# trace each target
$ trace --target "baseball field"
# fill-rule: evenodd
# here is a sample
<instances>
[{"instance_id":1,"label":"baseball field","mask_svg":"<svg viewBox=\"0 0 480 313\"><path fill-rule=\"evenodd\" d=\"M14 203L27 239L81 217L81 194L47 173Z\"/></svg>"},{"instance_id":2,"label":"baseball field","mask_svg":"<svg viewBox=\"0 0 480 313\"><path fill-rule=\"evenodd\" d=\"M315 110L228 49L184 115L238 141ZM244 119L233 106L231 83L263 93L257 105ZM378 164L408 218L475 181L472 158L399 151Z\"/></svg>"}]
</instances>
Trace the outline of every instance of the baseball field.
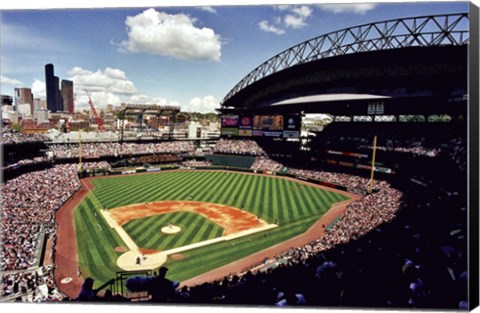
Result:
<instances>
[{"instance_id":1,"label":"baseball field","mask_svg":"<svg viewBox=\"0 0 480 313\"><path fill-rule=\"evenodd\" d=\"M337 202L347 200L347 196L295 181L278 177L217 171L166 171L150 174L92 179L93 189L75 210L75 223L80 267L83 277L92 276L98 285L114 277L116 272L124 270L118 262L120 256L130 250L135 249L147 257L164 252L166 259L163 265L169 268L169 279L183 281L282 242L303 233ZM169 234L163 233L162 229L173 226L178 227L179 233Z\"/></svg>"}]
</instances>

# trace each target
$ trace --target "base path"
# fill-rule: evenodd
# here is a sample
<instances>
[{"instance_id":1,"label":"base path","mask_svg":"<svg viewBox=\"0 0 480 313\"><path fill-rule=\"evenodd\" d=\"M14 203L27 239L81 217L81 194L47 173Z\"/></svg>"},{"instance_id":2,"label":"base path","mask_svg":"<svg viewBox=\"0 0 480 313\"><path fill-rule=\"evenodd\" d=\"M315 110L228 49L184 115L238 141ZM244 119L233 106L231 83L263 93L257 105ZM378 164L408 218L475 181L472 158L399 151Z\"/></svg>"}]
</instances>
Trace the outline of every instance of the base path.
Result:
<instances>
[{"instance_id":1,"label":"base path","mask_svg":"<svg viewBox=\"0 0 480 313\"><path fill-rule=\"evenodd\" d=\"M55 271L54 273L56 284L60 291L72 298L77 297L81 289L83 282L83 278L78 275L78 263L77 243L74 218L74 210L83 200L91 189L92 191L95 187L91 182L92 179L108 179L112 177L103 177L85 178L81 180L81 188L57 211L56 220L58 225L57 232L57 238L55 258ZM325 234L324 226L328 225L337 217L342 215L348 204L362 197L356 195L308 182L286 177L281 178L294 181L307 185L343 194L349 196L351 199L336 204L318 221L305 233L296 237L259 252L221 267L198 276L183 282L182 285L187 285L191 286L214 280L221 279L225 276L234 273L238 274L244 269L250 266L257 264L266 258L272 257L286 251L292 247L300 246L308 243L321 237ZM249 173L240 173L232 171L224 171L245 175L273 176L268 175ZM149 175L149 173L143 173L131 175ZM156 261L153 259L148 263Z\"/></svg>"}]
</instances>

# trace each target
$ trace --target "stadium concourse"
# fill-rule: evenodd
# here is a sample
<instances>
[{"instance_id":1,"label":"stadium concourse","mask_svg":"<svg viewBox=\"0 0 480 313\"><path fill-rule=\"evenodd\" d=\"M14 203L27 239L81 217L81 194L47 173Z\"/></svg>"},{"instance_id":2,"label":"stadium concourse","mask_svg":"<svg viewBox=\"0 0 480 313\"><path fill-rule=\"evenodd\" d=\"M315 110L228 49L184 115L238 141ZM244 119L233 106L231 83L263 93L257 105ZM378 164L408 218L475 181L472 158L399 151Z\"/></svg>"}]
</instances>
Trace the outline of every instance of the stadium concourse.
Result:
<instances>
[{"instance_id":1,"label":"stadium concourse","mask_svg":"<svg viewBox=\"0 0 480 313\"><path fill-rule=\"evenodd\" d=\"M240 268L219 280L182 285L164 301L173 303L330 306L351 307L358 306L404 308L442 308L463 309L467 306L466 229L466 205L463 201L466 187L459 184L448 184L423 169L414 173L409 183L391 185L387 180L373 180L373 187L376 192L363 196L351 203L323 235L301 246L291 246L254 264ZM2 190L2 300L30 302L75 301L84 278L79 273L70 279L76 281L75 294L67 295L61 292L60 284L69 282L55 281L57 230L56 212L79 190L81 185L77 172L78 145L73 144L47 144L54 154L71 163L57 163L55 159L36 163L39 167L4 182ZM227 156L236 155L256 157L250 170L270 172L284 171L295 177L343 186L355 191L368 191L371 181L365 176L324 169L316 164L285 158L274 159L269 156L269 147L263 147L255 140L219 139L213 148L213 153ZM458 176L466 170L465 136L452 128L447 135L436 139L407 141L390 133L385 145L389 153L411 155L413 159L424 158L434 159ZM93 143L85 147L84 153L96 156L112 157L167 153L177 155L169 165L184 168L212 165L205 157L195 155L195 145L191 142L173 141L158 143ZM35 143L45 138L26 136L4 128L2 143L10 145ZM369 150L368 140L349 139L343 128L341 143ZM111 161L84 162L84 168L111 170ZM112 297L108 294L89 299L93 301L130 301L120 296ZM18 158L8 160L18 168L29 162ZM327 133L333 145L339 132ZM436 227L425 227L434 214Z\"/></svg>"}]
</instances>

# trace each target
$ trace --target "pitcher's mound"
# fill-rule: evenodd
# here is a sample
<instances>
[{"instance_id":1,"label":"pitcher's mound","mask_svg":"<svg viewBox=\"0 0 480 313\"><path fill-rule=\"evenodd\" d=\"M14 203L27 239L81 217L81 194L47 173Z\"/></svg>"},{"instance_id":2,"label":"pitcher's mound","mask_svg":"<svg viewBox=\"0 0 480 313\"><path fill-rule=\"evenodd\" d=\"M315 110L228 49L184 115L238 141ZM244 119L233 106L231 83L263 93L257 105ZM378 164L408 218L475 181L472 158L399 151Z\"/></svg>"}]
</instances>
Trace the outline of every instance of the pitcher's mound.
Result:
<instances>
[{"instance_id":1,"label":"pitcher's mound","mask_svg":"<svg viewBox=\"0 0 480 313\"><path fill-rule=\"evenodd\" d=\"M181 231L181 228L177 226L173 225L170 225L163 227L161 230L162 233L170 235L171 234L175 234Z\"/></svg>"}]
</instances>

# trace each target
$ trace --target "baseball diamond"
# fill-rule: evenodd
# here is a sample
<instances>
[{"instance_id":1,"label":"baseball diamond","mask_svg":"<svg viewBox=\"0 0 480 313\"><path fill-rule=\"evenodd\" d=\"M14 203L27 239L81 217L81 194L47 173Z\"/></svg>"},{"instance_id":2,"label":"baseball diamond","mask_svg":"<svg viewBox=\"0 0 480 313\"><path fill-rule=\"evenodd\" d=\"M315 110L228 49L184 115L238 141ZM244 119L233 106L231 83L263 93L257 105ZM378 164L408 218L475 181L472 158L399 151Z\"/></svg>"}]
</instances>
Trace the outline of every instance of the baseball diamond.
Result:
<instances>
[{"instance_id":1,"label":"baseball diamond","mask_svg":"<svg viewBox=\"0 0 480 313\"><path fill-rule=\"evenodd\" d=\"M473 310L479 304L478 185L478 129L478 64L472 56L478 56L479 8L466 0L439 3L313 4L167 7L65 10L2 10L1 24L6 45L2 52L2 83L1 167L0 302L25 302L160 303L197 305L283 307Z\"/></svg>"},{"instance_id":2,"label":"baseball diamond","mask_svg":"<svg viewBox=\"0 0 480 313\"><path fill-rule=\"evenodd\" d=\"M181 281L191 278L302 234L326 212L335 203L351 199L346 195L311 186L301 182L277 177L218 171L170 171L159 173L107 178L91 179L94 188L75 211L75 221L79 260L82 273L93 277L100 282L107 280L121 270L155 269L165 263L172 271L174 279ZM178 234L170 235L162 234L160 229L169 225L179 226L181 230ZM177 255L180 251L183 257L180 261L165 256ZM144 258L150 263L135 264L137 257ZM124 246L128 249L117 249Z\"/></svg>"}]
</instances>

